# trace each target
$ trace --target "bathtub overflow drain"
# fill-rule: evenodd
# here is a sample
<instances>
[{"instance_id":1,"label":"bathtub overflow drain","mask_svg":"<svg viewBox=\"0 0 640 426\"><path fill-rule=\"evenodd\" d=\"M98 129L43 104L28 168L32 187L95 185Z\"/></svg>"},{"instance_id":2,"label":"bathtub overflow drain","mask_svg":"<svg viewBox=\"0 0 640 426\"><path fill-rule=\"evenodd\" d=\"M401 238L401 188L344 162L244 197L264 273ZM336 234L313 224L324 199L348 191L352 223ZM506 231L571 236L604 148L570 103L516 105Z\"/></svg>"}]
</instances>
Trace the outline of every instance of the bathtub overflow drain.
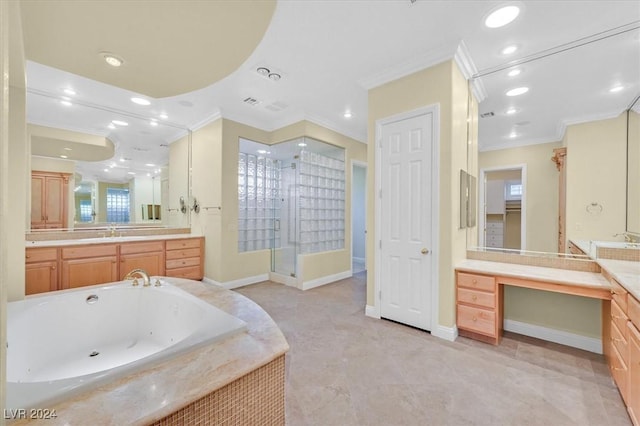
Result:
<instances>
[{"instance_id":1,"label":"bathtub overflow drain","mask_svg":"<svg viewBox=\"0 0 640 426\"><path fill-rule=\"evenodd\" d=\"M89 356L90 357L94 357L100 354L98 353L100 352L94 351L90 353Z\"/></svg>"},{"instance_id":2,"label":"bathtub overflow drain","mask_svg":"<svg viewBox=\"0 0 640 426\"><path fill-rule=\"evenodd\" d=\"M98 296L94 294L95 295L91 295L86 298L86 302L89 304L92 304L97 302L99 298Z\"/></svg>"}]
</instances>

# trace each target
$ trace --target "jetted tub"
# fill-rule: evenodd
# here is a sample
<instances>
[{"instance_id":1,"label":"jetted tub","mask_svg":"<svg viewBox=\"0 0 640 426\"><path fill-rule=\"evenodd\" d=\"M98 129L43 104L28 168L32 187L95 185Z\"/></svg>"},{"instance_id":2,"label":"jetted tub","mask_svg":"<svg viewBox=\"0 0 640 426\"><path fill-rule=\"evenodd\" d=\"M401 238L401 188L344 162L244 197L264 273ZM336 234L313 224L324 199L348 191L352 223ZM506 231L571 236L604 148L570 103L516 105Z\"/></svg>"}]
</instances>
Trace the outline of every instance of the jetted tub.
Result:
<instances>
[{"instance_id":1,"label":"jetted tub","mask_svg":"<svg viewBox=\"0 0 640 426\"><path fill-rule=\"evenodd\" d=\"M59 401L70 395L139 369L150 363L162 360L246 330L245 323L162 279L159 287L153 286L157 278L152 278L152 287L132 286L131 281L28 297L24 300L8 303L7 352L7 409L47 408L46 404Z\"/></svg>"}]
</instances>

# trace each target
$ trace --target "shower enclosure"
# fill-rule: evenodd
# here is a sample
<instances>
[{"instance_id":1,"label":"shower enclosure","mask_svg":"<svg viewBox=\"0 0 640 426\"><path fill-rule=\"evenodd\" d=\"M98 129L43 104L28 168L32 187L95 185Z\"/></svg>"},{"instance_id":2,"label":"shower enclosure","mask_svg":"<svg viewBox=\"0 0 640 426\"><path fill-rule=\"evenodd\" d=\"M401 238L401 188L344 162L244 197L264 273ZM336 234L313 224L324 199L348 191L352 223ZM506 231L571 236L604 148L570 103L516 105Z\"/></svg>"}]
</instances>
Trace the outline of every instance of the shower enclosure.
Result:
<instances>
[{"instance_id":1,"label":"shower enclosure","mask_svg":"<svg viewBox=\"0 0 640 426\"><path fill-rule=\"evenodd\" d=\"M307 254L343 249L345 237L345 156L344 149L308 137L304 137L274 145L265 145L241 139L238 172L239 221L238 248L239 252L267 249L271 249L271 265L272 279L290 284L299 284L303 278L299 276L299 258Z\"/></svg>"}]
</instances>

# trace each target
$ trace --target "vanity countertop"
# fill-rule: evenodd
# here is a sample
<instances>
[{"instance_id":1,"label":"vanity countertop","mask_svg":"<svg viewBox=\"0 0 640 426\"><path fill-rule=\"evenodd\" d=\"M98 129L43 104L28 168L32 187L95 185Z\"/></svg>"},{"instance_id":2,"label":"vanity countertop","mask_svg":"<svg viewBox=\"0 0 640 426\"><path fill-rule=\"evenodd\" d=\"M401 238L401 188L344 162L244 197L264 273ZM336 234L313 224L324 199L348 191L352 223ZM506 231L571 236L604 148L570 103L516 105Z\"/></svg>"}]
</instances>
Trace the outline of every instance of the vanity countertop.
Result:
<instances>
[{"instance_id":1,"label":"vanity countertop","mask_svg":"<svg viewBox=\"0 0 640 426\"><path fill-rule=\"evenodd\" d=\"M201 237L201 235L187 234L181 233L183 234L167 234L149 235L106 237L87 238L75 239L53 240L31 241L25 241L25 248L50 247L95 244L116 244L130 242L141 242L159 240L181 239L188 238Z\"/></svg>"},{"instance_id":2,"label":"vanity countertop","mask_svg":"<svg viewBox=\"0 0 640 426\"><path fill-rule=\"evenodd\" d=\"M606 278L599 273L578 271L545 267L480 260L465 259L456 264L455 268L460 271L508 277L546 282L565 285L585 287L600 289L610 289L611 285Z\"/></svg>"},{"instance_id":3,"label":"vanity countertop","mask_svg":"<svg viewBox=\"0 0 640 426\"><path fill-rule=\"evenodd\" d=\"M186 405L230 383L286 353L289 347L282 333L270 316L259 306L249 299L235 292L191 280L167 278L169 282L247 323L247 331L208 346L202 347L157 364L152 365L134 373L78 395L58 404L41 408L56 409L56 419L40 420L21 420L10 424L14 425L30 424L57 425L82 425L87 423L105 425L143 425L152 423L180 409Z\"/></svg>"},{"instance_id":4,"label":"vanity countertop","mask_svg":"<svg viewBox=\"0 0 640 426\"><path fill-rule=\"evenodd\" d=\"M629 292L637 299L640 300L640 262L604 259L598 259L597 263L605 270Z\"/></svg>"}]
</instances>

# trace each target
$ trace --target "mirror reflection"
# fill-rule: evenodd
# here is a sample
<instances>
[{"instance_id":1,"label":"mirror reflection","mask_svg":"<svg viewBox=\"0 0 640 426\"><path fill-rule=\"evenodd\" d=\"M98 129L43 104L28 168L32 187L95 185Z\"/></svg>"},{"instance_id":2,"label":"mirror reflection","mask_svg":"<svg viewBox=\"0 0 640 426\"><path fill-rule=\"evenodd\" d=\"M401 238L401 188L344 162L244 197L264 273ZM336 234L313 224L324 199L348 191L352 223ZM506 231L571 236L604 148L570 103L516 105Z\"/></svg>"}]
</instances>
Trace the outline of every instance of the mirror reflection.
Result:
<instances>
[{"instance_id":1,"label":"mirror reflection","mask_svg":"<svg viewBox=\"0 0 640 426\"><path fill-rule=\"evenodd\" d=\"M467 233L468 246L503 248L548 253L568 253L571 245L589 247L599 242L628 244L640 238L640 162L638 106L626 112L638 95L640 66L640 30L636 26L581 43L507 62L503 66L479 71L473 79L484 86L488 98L479 104L479 129L478 188L479 198L478 227ZM565 72L569 65L582 64L585 71L579 80ZM517 87L528 88L519 95L506 92ZM592 66L595 61L608 65L597 70Z\"/></svg>"},{"instance_id":2,"label":"mirror reflection","mask_svg":"<svg viewBox=\"0 0 640 426\"><path fill-rule=\"evenodd\" d=\"M189 199L189 152L190 132L184 127L153 116L119 110L100 103L100 99L86 100L90 93L89 88L82 99L62 96L58 92L61 85L56 81L69 79L68 73L29 62L28 68L33 78L33 86L27 89L27 110L28 130L31 143L31 230L52 229L83 229L111 225L132 227L144 226L189 227L189 215L180 210L179 199ZM41 88L47 81L50 85L50 92ZM106 86L93 81L90 86Z\"/></svg>"}]
</instances>

